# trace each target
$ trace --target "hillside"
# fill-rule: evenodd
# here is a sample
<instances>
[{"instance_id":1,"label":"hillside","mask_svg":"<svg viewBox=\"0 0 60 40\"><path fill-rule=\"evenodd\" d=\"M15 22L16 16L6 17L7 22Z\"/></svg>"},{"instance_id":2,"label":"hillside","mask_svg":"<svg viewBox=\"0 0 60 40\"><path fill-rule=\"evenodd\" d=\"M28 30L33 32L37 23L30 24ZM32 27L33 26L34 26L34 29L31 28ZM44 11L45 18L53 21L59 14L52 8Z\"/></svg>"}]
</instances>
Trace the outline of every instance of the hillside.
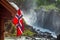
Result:
<instances>
[{"instance_id":1,"label":"hillside","mask_svg":"<svg viewBox=\"0 0 60 40\"><path fill-rule=\"evenodd\" d=\"M12 37L16 36L16 26L10 21L12 20L7 20L9 21L5 22L5 36L8 37ZM24 31L22 35L25 36L33 36L35 33L34 34L32 26L27 25L24 21Z\"/></svg>"}]
</instances>

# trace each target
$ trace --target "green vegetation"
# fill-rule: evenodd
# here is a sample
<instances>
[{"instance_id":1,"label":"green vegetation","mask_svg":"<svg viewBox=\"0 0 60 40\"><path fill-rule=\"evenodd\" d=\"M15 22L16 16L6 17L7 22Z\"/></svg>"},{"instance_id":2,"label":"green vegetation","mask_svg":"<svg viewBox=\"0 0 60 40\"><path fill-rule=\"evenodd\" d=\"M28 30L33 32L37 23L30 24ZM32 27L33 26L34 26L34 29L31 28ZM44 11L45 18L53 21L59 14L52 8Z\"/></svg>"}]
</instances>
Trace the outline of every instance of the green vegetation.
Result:
<instances>
[{"instance_id":1,"label":"green vegetation","mask_svg":"<svg viewBox=\"0 0 60 40\"><path fill-rule=\"evenodd\" d=\"M37 0L37 8L40 9L38 8L43 7L47 10L53 9L57 9L60 10L60 0Z\"/></svg>"},{"instance_id":2,"label":"green vegetation","mask_svg":"<svg viewBox=\"0 0 60 40\"><path fill-rule=\"evenodd\" d=\"M56 5L60 5L60 0L37 0L37 4L38 6L45 5L55 4Z\"/></svg>"},{"instance_id":3,"label":"green vegetation","mask_svg":"<svg viewBox=\"0 0 60 40\"><path fill-rule=\"evenodd\" d=\"M58 8L53 4L49 5L43 6L45 5L43 5L37 8L38 9L40 9L42 7L46 9L45 11L52 10L50 9L55 9L60 10L59 8Z\"/></svg>"},{"instance_id":4,"label":"green vegetation","mask_svg":"<svg viewBox=\"0 0 60 40\"><path fill-rule=\"evenodd\" d=\"M37 0L37 4L38 6L42 5L46 5L50 4L49 0Z\"/></svg>"},{"instance_id":5,"label":"green vegetation","mask_svg":"<svg viewBox=\"0 0 60 40\"><path fill-rule=\"evenodd\" d=\"M27 36L31 36L32 37L35 33L29 30L30 29L25 29L23 34L21 35Z\"/></svg>"},{"instance_id":6,"label":"green vegetation","mask_svg":"<svg viewBox=\"0 0 60 40\"><path fill-rule=\"evenodd\" d=\"M7 20L9 21L5 22L5 35L6 37L11 36L16 36L16 29L15 25L10 21L12 20Z\"/></svg>"},{"instance_id":7,"label":"green vegetation","mask_svg":"<svg viewBox=\"0 0 60 40\"><path fill-rule=\"evenodd\" d=\"M7 20L9 21L5 22L5 36L8 37L15 37L16 35L16 26L10 21L12 20ZM27 28L29 26L25 26L25 29L22 35L25 36L33 36L35 33L31 31L31 30ZM26 25L28 24L23 23ZM24 22L25 22L25 21L24 20Z\"/></svg>"}]
</instances>

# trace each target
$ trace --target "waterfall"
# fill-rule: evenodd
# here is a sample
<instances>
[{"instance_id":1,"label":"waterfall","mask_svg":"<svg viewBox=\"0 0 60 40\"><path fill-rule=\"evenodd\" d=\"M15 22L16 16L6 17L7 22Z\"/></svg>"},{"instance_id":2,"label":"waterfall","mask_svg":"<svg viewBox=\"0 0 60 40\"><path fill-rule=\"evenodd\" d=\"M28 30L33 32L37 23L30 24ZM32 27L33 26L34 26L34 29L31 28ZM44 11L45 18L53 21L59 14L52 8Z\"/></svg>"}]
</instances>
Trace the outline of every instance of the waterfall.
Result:
<instances>
[{"instance_id":1,"label":"waterfall","mask_svg":"<svg viewBox=\"0 0 60 40\"><path fill-rule=\"evenodd\" d=\"M27 6L27 10L22 11L25 12L23 14L24 16L23 17L27 24L33 26L33 25L36 21L37 20L36 13L34 10L36 7L36 0L27 0L27 2L25 3Z\"/></svg>"},{"instance_id":2,"label":"waterfall","mask_svg":"<svg viewBox=\"0 0 60 40\"><path fill-rule=\"evenodd\" d=\"M38 6L36 5L36 0L29 0L26 2L27 10L23 10L23 18L24 18L24 20L25 20L26 24L31 25L33 28L40 29L40 31L43 31L43 32L48 32L53 34L51 34L52 36L56 37L56 35L55 32L50 30L50 26L46 27L44 25L47 25L47 24L44 23L48 23L50 19L47 22L45 22L47 19L48 16L47 16L48 15L48 13L46 13L45 9L43 7L41 7L42 8L36 11L35 11L36 7ZM48 25L49 25L49 24Z\"/></svg>"}]
</instances>

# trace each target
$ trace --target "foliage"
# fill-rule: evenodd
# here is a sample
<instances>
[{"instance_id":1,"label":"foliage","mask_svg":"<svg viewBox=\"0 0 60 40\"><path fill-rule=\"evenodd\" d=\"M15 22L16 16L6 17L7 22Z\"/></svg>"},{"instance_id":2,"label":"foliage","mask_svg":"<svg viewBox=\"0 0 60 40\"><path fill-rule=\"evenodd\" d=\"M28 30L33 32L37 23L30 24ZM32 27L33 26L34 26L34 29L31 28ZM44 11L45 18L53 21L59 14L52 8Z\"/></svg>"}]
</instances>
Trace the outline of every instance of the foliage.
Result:
<instances>
[{"instance_id":1,"label":"foliage","mask_svg":"<svg viewBox=\"0 0 60 40\"><path fill-rule=\"evenodd\" d=\"M25 29L24 33L21 35L28 36L33 36L35 33L29 30L30 29Z\"/></svg>"},{"instance_id":2,"label":"foliage","mask_svg":"<svg viewBox=\"0 0 60 40\"><path fill-rule=\"evenodd\" d=\"M8 37L8 36L13 37L13 36L15 37L16 36L16 26L11 22L11 20L8 20L7 22L5 22L5 32L7 32L7 33L5 33L5 36ZM28 26L25 26L25 29L22 35L25 35L25 36L33 36L34 35L34 32L31 31L30 29L27 28ZM25 20L24 23L25 25L28 25L25 23ZM24 19L23 19L24 20Z\"/></svg>"},{"instance_id":3,"label":"foliage","mask_svg":"<svg viewBox=\"0 0 60 40\"><path fill-rule=\"evenodd\" d=\"M60 0L37 0L37 4L38 6L45 5L55 4L56 5L60 5Z\"/></svg>"},{"instance_id":4,"label":"foliage","mask_svg":"<svg viewBox=\"0 0 60 40\"><path fill-rule=\"evenodd\" d=\"M49 5L44 6L44 5L37 8L40 9L42 7L46 9L45 11L52 10L52 9L56 10L54 9L59 10L60 10L59 8L58 8L53 4Z\"/></svg>"},{"instance_id":5,"label":"foliage","mask_svg":"<svg viewBox=\"0 0 60 40\"><path fill-rule=\"evenodd\" d=\"M60 0L37 0L37 8L40 9L38 8L43 7L47 10L52 9L56 9L60 10L59 7L60 9Z\"/></svg>"},{"instance_id":6,"label":"foliage","mask_svg":"<svg viewBox=\"0 0 60 40\"><path fill-rule=\"evenodd\" d=\"M16 29L15 25L10 21L12 20L7 20L9 21L5 22L5 36L16 36Z\"/></svg>"},{"instance_id":7,"label":"foliage","mask_svg":"<svg viewBox=\"0 0 60 40\"><path fill-rule=\"evenodd\" d=\"M37 4L38 6L43 5L48 5L50 3L49 0L37 0Z\"/></svg>"}]
</instances>

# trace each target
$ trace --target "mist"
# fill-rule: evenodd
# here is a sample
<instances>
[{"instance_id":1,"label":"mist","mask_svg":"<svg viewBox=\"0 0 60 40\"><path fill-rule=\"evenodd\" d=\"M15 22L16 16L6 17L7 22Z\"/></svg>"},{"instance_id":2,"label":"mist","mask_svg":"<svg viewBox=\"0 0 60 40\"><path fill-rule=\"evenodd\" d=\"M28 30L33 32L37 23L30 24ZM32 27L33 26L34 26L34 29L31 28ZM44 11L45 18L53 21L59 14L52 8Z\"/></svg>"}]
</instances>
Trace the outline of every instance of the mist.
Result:
<instances>
[{"instance_id":1,"label":"mist","mask_svg":"<svg viewBox=\"0 0 60 40\"><path fill-rule=\"evenodd\" d=\"M26 23L27 24L31 26L37 30L38 29L43 32L47 32L52 33L51 35L55 37L56 37L56 34L57 36L60 32L60 16L59 12L60 14L59 10L55 9L50 10L46 11L45 7L40 7L38 10L37 7L36 1L38 0L26 0L26 2L24 4L25 6L21 8L23 12L23 17Z\"/></svg>"}]
</instances>

